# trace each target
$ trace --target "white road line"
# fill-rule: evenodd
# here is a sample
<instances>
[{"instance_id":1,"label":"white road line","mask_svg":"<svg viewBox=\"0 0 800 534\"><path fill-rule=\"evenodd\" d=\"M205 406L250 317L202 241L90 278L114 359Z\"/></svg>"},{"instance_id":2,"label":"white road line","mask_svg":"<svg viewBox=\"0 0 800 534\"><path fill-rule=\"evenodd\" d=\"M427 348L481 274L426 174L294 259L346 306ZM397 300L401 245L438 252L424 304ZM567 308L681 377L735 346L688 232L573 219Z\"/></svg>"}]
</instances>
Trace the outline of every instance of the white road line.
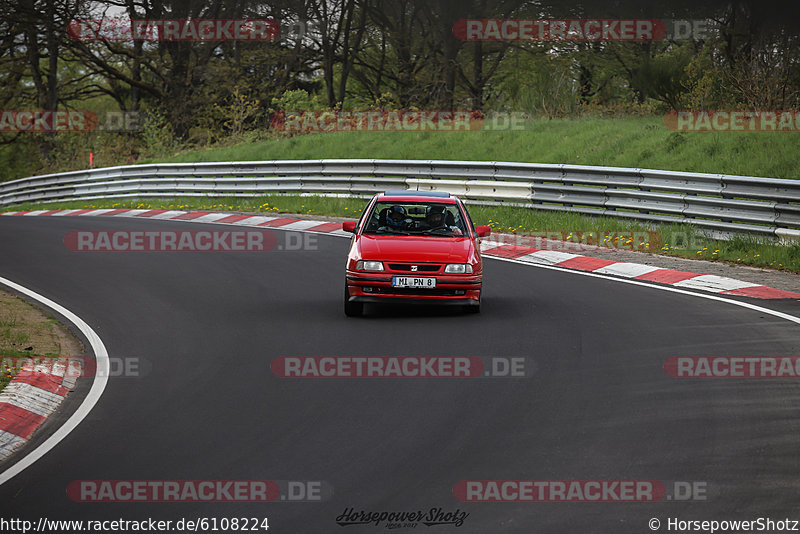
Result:
<instances>
[{"instance_id":1,"label":"white road line","mask_svg":"<svg viewBox=\"0 0 800 534\"><path fill-rule=\"evenodd\" d=\"M64 307L49 299L29 289L1 276L0 283L35 300L62 315L82 332L89 342L97 360L97 370L89 392L74 414L45 441L13 465L0 474L0 486L21 472L47 453L75 429L90 412L99 400L107 384L110 365L107 351L102 341L92 328L76 315Z\"/></svg>"},{"instance_id":2,"label":"white road line","mask_svg":"<svg viewBox=\"0 0 800 534\"><path fill-rule=\"evenodd\" d=\"M522 262L516 259L486 256L495 260L508 262L567 273L583 276L593 277L615 282L629 284L701 298L722 302L756 311L784 319L800 325L800 317L795 316L746 302L727 298L712 294L698 293L682 289L678 289L670 285L655 284L637 280L611 277L593 272L575 270L554 266L535 264L527 262Z\"/></svg>"}]
</instances>

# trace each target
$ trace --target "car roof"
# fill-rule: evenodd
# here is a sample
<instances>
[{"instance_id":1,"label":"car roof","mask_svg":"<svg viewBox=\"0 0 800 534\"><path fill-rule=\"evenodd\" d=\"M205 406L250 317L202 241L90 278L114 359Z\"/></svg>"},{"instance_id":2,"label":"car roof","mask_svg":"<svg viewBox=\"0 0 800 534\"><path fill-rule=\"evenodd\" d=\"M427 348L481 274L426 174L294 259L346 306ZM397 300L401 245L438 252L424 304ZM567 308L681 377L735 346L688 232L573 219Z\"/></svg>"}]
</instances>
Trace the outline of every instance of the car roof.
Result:
<instances>
[{"instance_id":1,"label":"car roof","mask_svg":"<svg viewBox=\"0 0 800 534\"><path fill-rule=\"evenodd\" d=\"M379 194L378 200L383 201L389 200L406 201L423 201L427 200L431 201L453 203L455 202L455 197L449 193L445 192L433 191L399 190L389 190Z\"/></svg>"}]
</instances>

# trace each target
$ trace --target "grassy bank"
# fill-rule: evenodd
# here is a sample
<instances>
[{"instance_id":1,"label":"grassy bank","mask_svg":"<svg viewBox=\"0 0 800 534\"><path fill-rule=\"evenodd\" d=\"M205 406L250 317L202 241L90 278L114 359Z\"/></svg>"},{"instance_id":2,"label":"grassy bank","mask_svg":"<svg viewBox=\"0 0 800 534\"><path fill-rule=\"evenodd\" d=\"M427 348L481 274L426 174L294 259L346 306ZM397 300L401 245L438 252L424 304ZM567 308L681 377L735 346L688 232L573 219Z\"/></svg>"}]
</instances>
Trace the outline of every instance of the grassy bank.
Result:
<instances>
[{"instance_id":1,"label":"grassy bank","mask_svg":"<svg viewBox=\"0 0 800 534\"><path fill-rule=\"evenodd\" d=\"M74 357L83 353L80 342L71 335L55 318L13 294L0 289L0 359L2 363L0 370L0 391L9 383L20 369L27 358Z\"/></svg>"},{"instance_id":2,"label":"grassy bank","mask_svg":"<svg viewBox=\"0 0 800 534\"><path fill-rule=\"evenodd\" d=\"M542 120L533 121L520 131L430 132L356 132L324 133L278 138L252 143L224 147L193 150L141 162L193 162L339 158L479 160L600 165L800 179L800 164L796 156L800 149L800 135L787 132L773 133L711 132L679 133L668 130L660 117L639 117L635 118L597 118Z\"/></svg>"},{"instance_id":3,"label":"grassy bank","mask_svg":"<svg viewBox=\"0 0 800 534\"><path fill-rule=\"evenodd\" d=\"M787 132L676 133L667 129L661 117L636 117L632 118L587 118L532 121L522 130L459 132L361 132L282 136L262 141L188 151L142 162L192 162L343 158L473 160L584 164L800 179L800 163L795 155L800 152L800 135ZM655 230L661 235L647 247L658 253L800 272L800 245L785 246L762 237L743 237L727 241L710 240L691 226L669 225L647 228L633 221L591 217L507 207L473 206L471 210L475 223L492 226L496 231L522 233L557 230L634 231ZM267 196L254 199L187 198L166 200L73 202L45 205L46 209L105 207L152 208L196 210L221 210L357 217L364 205L361 200L311 197ZM5 211L37 209L44 206L27 205L8 207ZM99 162L108 166L120 162Z\"/></svg>"},{"instance_id":4,"label":"grassy bank","mask_svg":"<svg viewBox=\"0 0 800 534\"><path fill-rule=\"evenodd\" d=\"M475 224L492 226L494 232L522 235L538 234L556 230L569 239L580 240L579 232L650 232L650 239L646 242L632 243L626 237L620 242L606 242L609 246L687 258L717 261L789 271L800 272L800 243L793 245L782 245L766 238L744 236L727 241L714 240L706 237L694 227L686 225L662 225L655 227L647 227L636 222L606 217L589 217L576 214L542 211L511 207L470 205L470 212ZM111 200L53 203L44 205L28 204L7 208L2 211L19 211L41 209L112 208L229 211L271 214L299 214L358 218L366 203L362 199L342 198L286 196L263 196L250 198L188 198L115 201Z\"/></svg>"}]
</instances>

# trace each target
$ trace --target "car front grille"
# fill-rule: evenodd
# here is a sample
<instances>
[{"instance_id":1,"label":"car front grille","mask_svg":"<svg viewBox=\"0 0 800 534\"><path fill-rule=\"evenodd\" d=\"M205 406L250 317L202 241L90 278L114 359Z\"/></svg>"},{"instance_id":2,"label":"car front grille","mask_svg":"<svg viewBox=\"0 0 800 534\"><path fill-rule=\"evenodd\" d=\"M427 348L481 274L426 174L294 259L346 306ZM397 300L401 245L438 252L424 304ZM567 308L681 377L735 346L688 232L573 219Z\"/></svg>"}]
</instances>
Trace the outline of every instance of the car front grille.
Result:
<instances>
[{"instance_id":1,"label":"car front grille","mask_svg":"<svg viewBox=\"0 0 800 534\"><path fill-rule=\"evenodd\" d=\"M413 272L435 272L439 271L442 267L442 265L436 264L430 264L392 263L387 264L392 271ZM412 266L416 265L417 269L416 271L412 270Z\"/></svg>"}]
</instances>

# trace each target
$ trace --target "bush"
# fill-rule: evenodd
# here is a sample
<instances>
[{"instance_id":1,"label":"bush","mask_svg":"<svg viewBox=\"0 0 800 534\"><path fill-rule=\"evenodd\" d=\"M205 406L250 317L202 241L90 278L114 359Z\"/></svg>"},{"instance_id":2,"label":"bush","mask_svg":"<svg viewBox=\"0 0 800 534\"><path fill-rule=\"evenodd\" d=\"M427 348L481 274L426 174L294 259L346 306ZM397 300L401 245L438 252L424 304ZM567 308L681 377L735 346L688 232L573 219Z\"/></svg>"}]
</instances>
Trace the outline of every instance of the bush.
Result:
<instances>
[{"instance_id":1,"label":"bush","mask_svg":"<svg viewBox=\"0 0 800 534\"><path fill-rule=\"evenodd\" d=\"M142 137L145 146L145 150L149 156L154 157L165 155L169 155L177 149L177 144L172 126L167 120L164 114L157 110L150 110L145 114L145 118L142 125Z\"/></svg>"}]
</instances>

